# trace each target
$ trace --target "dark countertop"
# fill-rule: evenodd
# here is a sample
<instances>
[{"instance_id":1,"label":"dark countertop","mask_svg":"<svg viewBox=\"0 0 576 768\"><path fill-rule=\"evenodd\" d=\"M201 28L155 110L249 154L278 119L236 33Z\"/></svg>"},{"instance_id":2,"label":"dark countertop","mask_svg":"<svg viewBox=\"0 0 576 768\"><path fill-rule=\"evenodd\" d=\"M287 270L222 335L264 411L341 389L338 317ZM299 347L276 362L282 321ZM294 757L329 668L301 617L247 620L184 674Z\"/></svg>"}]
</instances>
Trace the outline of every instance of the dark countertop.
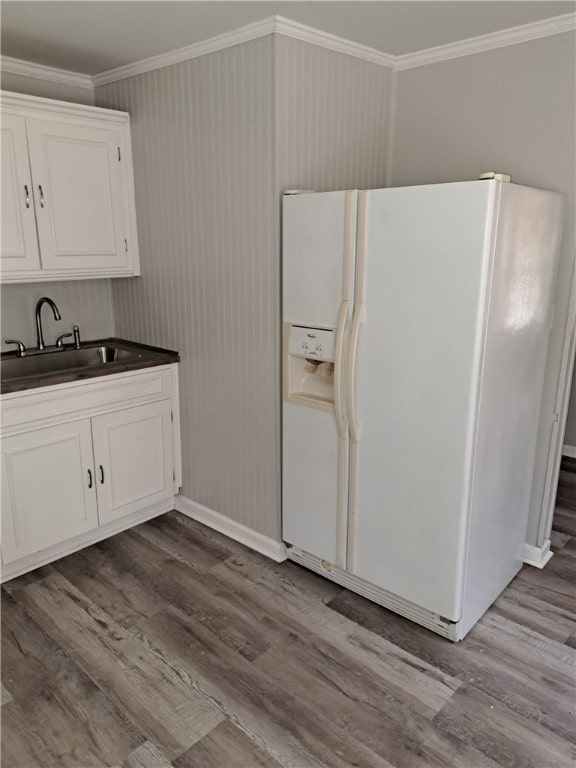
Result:
<instances>
[{"instance_id":1,"label":"dark countertop","mask_svg":"<svg viewBox=\"0 0 576 768\"><path fill-rule=\"evenodd\" d=\"M0 393L4 394L88 379L152 367L176 363L180 361L179 353L171 350L150 346L115 337L83 342L80 350L94 350L94 355L98 355L98 347L114 347L121 351L124 358L107 362L91 362L73 367L65 367L76 351L66 344L64 351L47 352L40 355L27 355L22 361L28 370L22 375L15 374L13 370L18 368L18 358L16 352L2 353L0 357ZM34 366L33 360L39 361L42 367L50 367L49 359L53 355L54 364L60 369L30 373L30 366ZM16 361L6 366L2 363L12 360ZM13 369L6 372L7 368Z\"/></svg>"}]
</instances>

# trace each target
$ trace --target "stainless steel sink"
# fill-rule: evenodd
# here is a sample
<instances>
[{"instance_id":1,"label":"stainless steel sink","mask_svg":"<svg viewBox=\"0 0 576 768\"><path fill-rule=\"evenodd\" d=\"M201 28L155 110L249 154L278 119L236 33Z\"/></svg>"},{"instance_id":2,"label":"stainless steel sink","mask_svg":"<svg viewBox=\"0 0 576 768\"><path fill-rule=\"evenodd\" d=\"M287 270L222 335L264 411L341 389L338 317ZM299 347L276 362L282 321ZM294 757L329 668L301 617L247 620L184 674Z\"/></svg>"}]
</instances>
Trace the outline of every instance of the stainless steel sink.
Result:
<instances>
[{"instance_id":1,"label":"stainless steel sink","mask_svg":"<svg viewBox=\"0 0 576 768\"><path fill-rule=\"evenodd\" d=\"M145 350L135 349L114 344L86 347L79 349L62 349L21 357L13 357L2 359L1 368L1 380L5 382L24 378L41 376L55 373L93 368L116 363L129 362L145 358L149 353Z\"/></svg>"}]
</instances>

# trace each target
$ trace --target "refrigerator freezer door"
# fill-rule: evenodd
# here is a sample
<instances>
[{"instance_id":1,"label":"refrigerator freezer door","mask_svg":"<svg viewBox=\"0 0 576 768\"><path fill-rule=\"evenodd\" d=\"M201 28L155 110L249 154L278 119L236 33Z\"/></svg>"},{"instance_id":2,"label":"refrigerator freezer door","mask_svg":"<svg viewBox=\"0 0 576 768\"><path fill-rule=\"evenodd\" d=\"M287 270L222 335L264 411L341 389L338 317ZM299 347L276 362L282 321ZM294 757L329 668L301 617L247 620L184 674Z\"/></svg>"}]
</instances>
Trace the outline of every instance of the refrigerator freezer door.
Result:
<instances>
[{"instance_id":1,"label":"refrigerator freezer door","mask_svg":"<svg viewBox=\"0 0 576 768\"><path fill-rule=\"evenodd\" d=\"M296 402L287 385L287 376L296 358L290 356L289 335L284 346L283 459L283 537L286 542L343 567L346 556L348 433L343 395L347 336L351 316L356 229L357 190L288 196L284 198L283 237L283 320L286 328L297 326L332 329L334 336L333 400L328 411L316 409Z\"/></svg>"},{"instance_id":2,"label":"refrigerator freezer door","mask_svg":"<svg viewBox=\"0 0 576 768\"><path fill-rule=\"evenodd\" d=\"M283 321L313 327L337 328L342 300L352 300L352 284L357 191L340 192L333 192L284 196L283 202Z\"/></svg>"},{"instance_id":3,"label":"refrigerator freezer door","mask_svg":"<svg viewBox=\"0 0 576 768\"><path fill-rule=\"evenodd\" d=\"M470 485L470 473L487 282L489 276L494 199L499 188L492 182L460 183L370 191L365 193L366 225L364 236L365 274L357 274L357 299L363 295L366 313L358 337L354 396L358 425L358 443L351 446L350 503L348 569L357 576L456 622L460 618Z\"/></svg>"},{"instance_id":4,"label":"refrigerator freezer door","mask_svg":"<svg viewBox=\"0 0 576 768\"><path fill-rule=\"evenodd\" d=\"M284 403L283 454L283 540L334 564L337 559L338 461L338 438L335 419L333 414L289 403Z\"/></svg>"}]
</instances>

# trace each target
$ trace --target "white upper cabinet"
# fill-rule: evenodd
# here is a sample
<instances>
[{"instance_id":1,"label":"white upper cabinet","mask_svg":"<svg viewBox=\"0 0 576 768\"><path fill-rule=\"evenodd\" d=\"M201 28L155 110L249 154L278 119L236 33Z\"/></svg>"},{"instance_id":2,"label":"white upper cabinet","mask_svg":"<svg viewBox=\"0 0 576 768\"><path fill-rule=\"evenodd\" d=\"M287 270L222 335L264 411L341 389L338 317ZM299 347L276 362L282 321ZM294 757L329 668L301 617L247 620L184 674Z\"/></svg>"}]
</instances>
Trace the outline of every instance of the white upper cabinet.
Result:
<instances>
[{"instance_id":1,"label":"white upper cabinet","mask_svg":"<svg viewBox=\"0 0 576 768\"><path fill-rule=\"evenodd\" d=\"M121 142L121 134L118 130L88 126L69 125L64 122L30 120L26 123L31 166L33 170L37 225L44 269L82 269L85 264L90 268L116 269L129 267L122 188L121 164L118 160L118 148Z\"/></svg>"},{"instance_id":2,"label":"white upper cabinet","mask_svg":"<svg viewBox=\"0 0 576 768\"><path fill-rule=\"evenodd\" d=\"M3 282L11 282L129 276L139 274L129 120L126 113L3 92L2 97L2 234L1 269Z\"/></svg>"},{"instance_id":3,"label":"white upper cabinet","mask_svg":"<svg viewBox=\"0 0 576 768\"><path fill-rule=\"evenodd\" d=\"M2 119L1 136L1 198L2 202L1 239L2 271L15 273L19 271L40 270L40 263L36 227L32 185L26 137L25 120L21 117L6 114Z\"/></svg>"}]
</instances>

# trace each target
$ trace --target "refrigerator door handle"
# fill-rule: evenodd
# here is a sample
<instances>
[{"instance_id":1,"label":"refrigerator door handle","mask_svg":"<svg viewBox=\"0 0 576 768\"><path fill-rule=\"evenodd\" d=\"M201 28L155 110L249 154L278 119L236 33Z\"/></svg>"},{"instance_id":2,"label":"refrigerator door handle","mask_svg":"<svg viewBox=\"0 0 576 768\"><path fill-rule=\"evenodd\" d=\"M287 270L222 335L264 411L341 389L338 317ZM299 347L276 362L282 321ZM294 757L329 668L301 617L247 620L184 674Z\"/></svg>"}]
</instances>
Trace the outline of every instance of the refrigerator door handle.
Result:
<instances>
[{"instance_id":1,"label":"refrigerator door handle","mask_svg":"<svg viewBox=\"0 0 576 768\"><path fill-rule=\"evenodd\" d=\"M356 364L357 352L360 330L364 320L364 303L356 305L352 326L348 360L347 381L347 401L350 429L350 435L352 443L358 443L359 439L359 427L356 415L355 390Z\"/></svg>"},{"instance_id":2,"label":"refrigerator door handle","mask_svg":"<svg viewBox=\"0 0 576 768\"><path fill-rule=\"evenodd\" d=\"M354 299L355 303L348 357L347 386L347 400L351 442L357 445L359 438L359 425L356 417L355 388L356 362L360 330L365 318L365 292L366 270L366 237L367 215L367 192L360 192L358 202L358 222L356 260L356 274Z\"/></svg>"},{"instance_id":3,"label":"refrigerator door handle","mask_svg":"<svg viewBox=\"0 0 576 768\"><path fill-rule=\"evenodd\" d=\"M344 363L343 358L345 334L345 328L348 316L350 302L344 299L341 304L336 337L335 362L334 393L335 414L336 418L338 437L345 440L347 431L344 397Z\"/></svg>"}]
</instances>

